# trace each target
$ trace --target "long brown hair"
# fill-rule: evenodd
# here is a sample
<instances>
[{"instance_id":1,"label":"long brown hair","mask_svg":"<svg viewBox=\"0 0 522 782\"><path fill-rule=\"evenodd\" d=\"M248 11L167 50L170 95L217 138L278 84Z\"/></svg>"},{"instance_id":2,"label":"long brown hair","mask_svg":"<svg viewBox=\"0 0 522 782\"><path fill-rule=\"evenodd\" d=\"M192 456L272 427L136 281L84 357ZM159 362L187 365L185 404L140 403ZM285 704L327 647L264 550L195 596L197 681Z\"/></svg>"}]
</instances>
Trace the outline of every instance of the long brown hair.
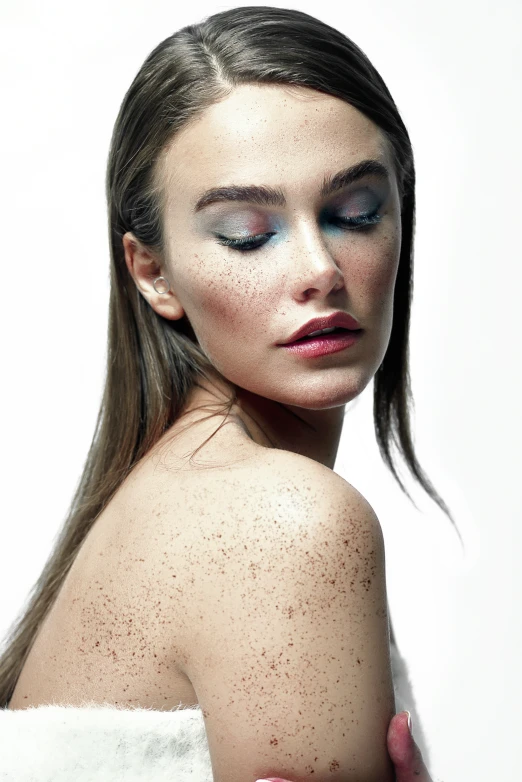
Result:
<instances>
[{"instance_id":1,"label":"long brown hair","mask_svg":"<svg viewBox=\"0 0 522 782\"><path fill-rule=\"evenodd\" d=\"M158 315L139 292L125 264L122 236L129 231L161 258L165 248L162 222L161 153L187 123L224 98L238 85L253 83L293 85L314 89L348 102L378 125L391 145L401 198L402 244L394 296L394 319L388 348L374 379L374 425L381 456L406 495L411 499L396 471L390 447L393 442L417 481L454 523L453 517L417 462L410 432L409 407L411 400L408 343L409 336L415 208L415 167L408 133L384 81L363 52L344 34L302 11L263 6L231 8L183 28L161 42L146 59L124 97L113 130L107 166L106 189L111 263L107 361L105 385L92 443L67 516L43 570L24 607L10 629L0 663L0 707L7 706L30 648L90 528L132 469L181 415L189 394L203 376L210 381L215 370L199 347L187 318L173 322ZM224 406L230 413L235 396Z\"/></svg>"}]
</instances>

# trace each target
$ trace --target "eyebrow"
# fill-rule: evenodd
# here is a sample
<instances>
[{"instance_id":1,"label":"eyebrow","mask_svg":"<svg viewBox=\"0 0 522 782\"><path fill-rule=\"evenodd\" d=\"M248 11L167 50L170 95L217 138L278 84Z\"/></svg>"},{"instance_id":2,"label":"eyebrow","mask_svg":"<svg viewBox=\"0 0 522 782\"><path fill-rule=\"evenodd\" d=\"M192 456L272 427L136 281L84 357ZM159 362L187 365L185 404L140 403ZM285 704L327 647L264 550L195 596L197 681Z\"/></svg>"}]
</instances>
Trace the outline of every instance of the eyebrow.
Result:
<instances>
[{"instance_id":1,"label":"eyebrow","mask_svg":"<svg viewBox=\"0 0 522 782\"><path fill-rule=\"evenodd\" d=\"M228 201L244 201L264 206L286 207L286 199L282 189L263 185L230 185L210 189L204 192L198 199L194 208L195 213L214 203ZM366 176L371 175L377 176L383 179L390 179L390 171L385 165L377 160L367 159L340 171L334 175L324 178L320 193L323 198L341 189Z\"/></svg>"}]
</instances>

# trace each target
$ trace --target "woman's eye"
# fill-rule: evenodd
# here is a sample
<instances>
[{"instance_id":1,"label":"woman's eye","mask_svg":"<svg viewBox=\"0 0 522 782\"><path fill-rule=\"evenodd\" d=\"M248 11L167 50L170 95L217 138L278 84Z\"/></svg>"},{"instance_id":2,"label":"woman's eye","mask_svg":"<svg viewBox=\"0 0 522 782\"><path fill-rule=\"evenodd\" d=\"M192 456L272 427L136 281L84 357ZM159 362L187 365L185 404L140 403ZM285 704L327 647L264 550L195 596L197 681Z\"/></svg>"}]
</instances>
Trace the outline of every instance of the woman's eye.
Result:
<instances>
[{"instance_id":1,"label":"woman's eye","mask_svg":"<svg viewBox=\"0 0 522 782\"><path fill-rule=\"evenodd\" d=\"M349 230L358 230L371 228L382 221L382 216L377 209L376 211L370 214L359 215L349 218L339 216L332 219L335 222L339 222L344 227Z\"/></svg>"},{"instance_id":2,"label":"woman's eye","mask_svg":"<svg viewBox=\"0 0 522 782\"><path fill-rule=\"evenodd\" d=\"M261 246L271 236L275 234L275 232L268 233L262 234L256 236L239 239L231 239L218 235L221 240L217 243L231 248L231 249L243 251L254 250Z\"/></svg>"},{"instance_id":3,"label":"woman's eye","mask_svg":"<svg viewBox=\"0 0 522 782\"><path fill-rule=\"evenodd\" d=\"M376 212L370 214L360 215L348 218L339 216L331 218L331 222L337 224L344 230L350 230L367 231L372 228L381 221L382 217L377 210ZM219 240L218 244L229 247L242 252L255 250L262 246L276 232L269 232L259 235L238 239L231 239L218 235Z\"/></svg>"}]
</instances>

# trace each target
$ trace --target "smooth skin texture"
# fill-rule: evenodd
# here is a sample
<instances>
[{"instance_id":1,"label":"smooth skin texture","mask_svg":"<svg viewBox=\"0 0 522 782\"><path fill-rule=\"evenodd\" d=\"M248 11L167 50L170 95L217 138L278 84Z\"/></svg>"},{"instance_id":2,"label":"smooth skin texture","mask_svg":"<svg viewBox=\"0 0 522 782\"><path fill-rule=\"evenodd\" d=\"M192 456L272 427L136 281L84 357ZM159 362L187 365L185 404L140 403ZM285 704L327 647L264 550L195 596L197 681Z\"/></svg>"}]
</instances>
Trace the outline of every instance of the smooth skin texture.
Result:
<instances>
[{"instance_id":1,"label":"smooth skin texture","mask_svg":"<svg viewBox=\"0 0 522 782\"><path fill-rule=\"evenodd\" d=\"M184 129L165 151L157 169L163 190L166 258L158 259L129 232L123 238L127 266L142 294L160 316L176 320L187 316L198 342L222 376L215 388L194 389L189 406L223 399L235 383L239 400L232 412L248 438L259 446L284 452L286 469L296 458L293 486L277 487L277 472L271 475L259 514L245 513L252 545L251 564L232 589L231 579L211 560L190 601L187 671L204 712L215 780L239 782L281 772L297 782L314 779L348 782L392 782L394 770L386 749L387 730L395 710L391 675L383 537L378 520L367 500L333 471L346 405L365 389L384 358L392 327L394 290L401 244L400 200L388 142L378 127L346 102L308 89L266 85L242 85ZM309 319L339 310L349 312L365 331L357 344L341 352L305 360L278 346ZM208 188L233 185L264 185L281 190L287 203L269 206L243 201L216 203L195 211L196 202ZM390 178L369 175L324 198L319 193L325 179L364 160L377 160L387 167ZM225 238L262 237L257 249L242 252L219 243ZM347 229L340 220L378 213L379 221L368 230ZM169 279L170 292L159 295L151 284L159 274ZM222 551L231 551L235 540L231 534ZM205 622L198 622L200 606L205 605Z\"/></svg>"}]
</instances>

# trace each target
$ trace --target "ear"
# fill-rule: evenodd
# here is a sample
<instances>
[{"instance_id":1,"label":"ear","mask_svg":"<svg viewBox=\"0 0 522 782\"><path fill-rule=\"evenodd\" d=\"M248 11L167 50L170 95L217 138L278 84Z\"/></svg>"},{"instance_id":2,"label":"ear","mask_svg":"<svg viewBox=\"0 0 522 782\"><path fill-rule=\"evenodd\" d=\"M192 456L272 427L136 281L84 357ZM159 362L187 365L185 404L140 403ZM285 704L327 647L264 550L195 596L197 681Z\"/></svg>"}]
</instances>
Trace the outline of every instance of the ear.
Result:
<instances>
[{"instance_id":1,"label":"ear","mask_svg":"<svg viewBox=\"0 0 522 782\"><path fill-rule=\"evenodd\" d=\"M167 319L177 320L183 317L185 313L182 305L173 290L173 283L167 270L162 268L161 263L155 255L138 241L132 232L126 232L122 238L124 249L126 265L139 291L157 313ZM168 281L170 288L167 293L159 293L154 289L153 282L158 276L164 276ZM159 290L168 287L163 279L158 284Z\"/></svg>"}]
</instances>

